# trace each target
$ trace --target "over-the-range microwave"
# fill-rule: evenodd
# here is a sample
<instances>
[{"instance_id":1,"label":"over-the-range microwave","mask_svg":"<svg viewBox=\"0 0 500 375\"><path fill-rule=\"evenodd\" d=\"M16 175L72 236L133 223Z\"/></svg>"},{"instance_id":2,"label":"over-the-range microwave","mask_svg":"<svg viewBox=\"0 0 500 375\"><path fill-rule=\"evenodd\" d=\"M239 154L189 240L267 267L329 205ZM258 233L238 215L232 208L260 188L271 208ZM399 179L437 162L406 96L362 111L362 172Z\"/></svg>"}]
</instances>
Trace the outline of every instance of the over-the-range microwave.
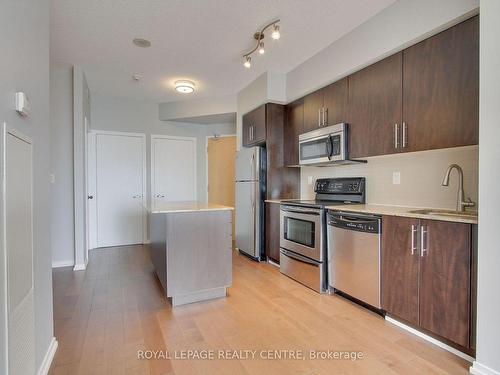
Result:
<instances>
[{"instance_id":1,"label":"over-the-range microwave","mask_svg":"<svg viewBox=\"0 0 500 375\"><path fill-rule=\"evenodd\" d=\"M348 160L347 147L347 123L339 123L302 134L299 137L299 165L316 165L329 164Z\"/></svg>"}]
</instances>

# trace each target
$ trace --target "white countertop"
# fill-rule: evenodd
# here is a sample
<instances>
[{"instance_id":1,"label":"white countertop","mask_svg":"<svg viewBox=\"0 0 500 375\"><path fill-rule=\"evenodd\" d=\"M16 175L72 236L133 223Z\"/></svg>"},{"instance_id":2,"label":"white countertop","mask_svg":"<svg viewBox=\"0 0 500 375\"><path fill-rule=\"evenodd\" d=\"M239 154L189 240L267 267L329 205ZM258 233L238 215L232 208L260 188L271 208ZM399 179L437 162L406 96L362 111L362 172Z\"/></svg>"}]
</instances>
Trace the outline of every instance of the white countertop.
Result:
<instances>
[{"instance_id":1,"label":"white countertop","mask_svg":"<svg viewBox=\"0 0 500 375\"><path fill-rule=\"evenodd\" d=\"M191 212L210 211L233 210L233 207L210 203L198 201L165 201L167 202L160 203L155 209L151 211L152 214L161 213L172 213Z\"/></svg>"},{"instance_id":2,"label":"white countertop","mask_svg":"<svg viewBox=\"0 0 500 375\"><path fill-rule=\"evenodd\" d=\"M377 215L381 215L405 217L423 219L436 220L474 224L478 223L477 217L458 217L436 214L438 213L428 214L409 212L417 210L424 209L427 208L422 208L398 206L378 205L370 204L352 204L347 205L335 205L325 207L331 210L343 211L357 213L365 213Z\"/></svg>"},{"instance_id":3,"label":"white countertop","mask_svg":"<svg viewBox=\"0 0 500 375\"><path fill-rule=\"evenodd\" d=\"M279 198L277 199L267 199L266 198L265 203L280 203L284 201L288 201L301 200L300 198L285 198L281 199Z\"/></svg>"}]
</instances>

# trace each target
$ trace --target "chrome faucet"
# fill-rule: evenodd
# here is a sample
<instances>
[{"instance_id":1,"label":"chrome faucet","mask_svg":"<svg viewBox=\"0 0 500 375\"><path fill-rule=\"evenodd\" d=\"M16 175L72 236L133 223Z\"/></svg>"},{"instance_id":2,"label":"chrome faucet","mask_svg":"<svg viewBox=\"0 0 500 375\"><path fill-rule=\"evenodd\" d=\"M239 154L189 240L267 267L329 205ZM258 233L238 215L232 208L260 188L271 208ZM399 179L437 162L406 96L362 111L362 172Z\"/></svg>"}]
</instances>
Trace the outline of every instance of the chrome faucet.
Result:
<instances>
[{"instance_id":1,"label":"chrome faucet","mask_svg":"<svg viewBox=\"0 0 500 375\"><path fill-rule=\"evenodd\" d=\"M470 200L472 199L468 198L464 201L465 192L464 194L463 179L463 170L459 165L455 164L451 164L448 168L443 179L442 186L449 186L449 179L452 169L456 169L458 173L459 177L459 185L457 197L457 201L456 210L459 211L465 211L465 207L471 207L476 204Z\"/></svg>"}]
</instances>

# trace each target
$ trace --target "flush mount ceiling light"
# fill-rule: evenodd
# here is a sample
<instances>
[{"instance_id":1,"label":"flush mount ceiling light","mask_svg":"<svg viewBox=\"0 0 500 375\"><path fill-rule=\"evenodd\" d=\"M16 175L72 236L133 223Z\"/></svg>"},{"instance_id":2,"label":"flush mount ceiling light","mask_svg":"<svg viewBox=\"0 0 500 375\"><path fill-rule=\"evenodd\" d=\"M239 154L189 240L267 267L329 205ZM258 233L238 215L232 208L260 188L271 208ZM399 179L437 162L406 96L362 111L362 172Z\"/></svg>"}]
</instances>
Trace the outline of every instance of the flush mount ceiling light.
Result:
<instances>
[{"instance_id":1,"label":"flush mount ceiling light","mask_svg":"<svg viewBox=\"0 0 500 375\"><path fill-rule=\"evenodd\" d=\"M151 42L148 40L140 38L137 38L133 39L133 44L139 47L143 48L147 48L151 46Z\"/></svg>"},{"instance_id":2,"label":"flush mount ceiling light","mask_svg":"<svg viewBox=\"0 0 500 375\"><path fill-rule=\"evenodd\" d=\"M186 94L193 93L195 89L195 83L191 81L187 80L177 80L179 81L175 81L174 86L175 84L175 90L181 93Z\"/></svg>"},{"instance_id":3,"label":"flush mount ceiling light","mask_svg":"<svg viewBox=\"0 0 500 375\"><path fill-rule=\"evenodd\" d=\"M265 35L264 33L267 29L272 27L273 29L271 36L272 39L276 40L280 39L279 22L281 21L278 19L263 27L261 31L254 34L254 39L256 40L256 44L254 48L248 52L243 55L244 61L243 65L247 68L251 68L251 56L254 52L258 50L259 54L263 55L265 53L264 44L264 39Z\"/></svg>"}]
</instances>

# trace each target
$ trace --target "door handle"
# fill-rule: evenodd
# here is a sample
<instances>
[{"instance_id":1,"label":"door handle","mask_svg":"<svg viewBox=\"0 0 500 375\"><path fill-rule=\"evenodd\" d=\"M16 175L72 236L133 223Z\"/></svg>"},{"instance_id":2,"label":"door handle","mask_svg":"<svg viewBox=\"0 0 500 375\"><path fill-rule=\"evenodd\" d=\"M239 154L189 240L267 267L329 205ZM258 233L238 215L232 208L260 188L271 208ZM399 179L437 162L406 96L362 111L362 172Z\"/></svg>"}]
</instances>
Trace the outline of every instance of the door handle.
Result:
<instances>
[{"instance_id":1,"label":"door handle","mask_svg":"<svg viewBox=\"0 0 500 375\"><path fill-rule=\"evenodd\" d=\"M399 147L399 126L396 122L394 125L394 145L395 149L398 149Z\"/></svg>"},{"instance_id":2,"label":"door handle","mask_svg":"<svg viewBox=\"0 0 500 375\"><path fill-rule=\"evenodd\" d=\"M95 197L92 195L88 195L87 199L88 198L90 200L91 200Z\"/></svg>"},{"instance_id":3,"label":"door handle","mask_svg":"<svg viewBox=\"0 0 500 375\"><path fill-rule=\"evenodd\" d=\"M329 161L330 160L331 160L333 152L333 143L332 138L333 137L329 136L326 141L326 149Z\"/></svg>"},{"instance_id":4,"label":"door handle","mask_svg":"<svg viewBox=\"0 0 500 375\"><path fill-rule=\"evenodd\" d=\"M402 125L402 147L405 148L407 147L407 126L405 122L403 122Z\"/></svg>"},{"instance_id":5,"label":"door handle","mask_svg":"<svg viewBox=\"0 0 500 375\"><path fill-rule=\"evenodd\" d=\"M428 231L426 226L422 225L421 228L421 257L423 257L427 255L428 253L427 243L428 239Z\"/></svg>"},{"instance_id":6,"label":"door handle","mask_svg":"<svg viewBox=\"0 0 500 375\"><path fill-rule=\"evenodd\" d=\"M411 255L414 255L417 249L417 245L415 243L416 237L415 233L416 234L418 230L416 225L411 225Z\"/></svg>"}]
</instances>

